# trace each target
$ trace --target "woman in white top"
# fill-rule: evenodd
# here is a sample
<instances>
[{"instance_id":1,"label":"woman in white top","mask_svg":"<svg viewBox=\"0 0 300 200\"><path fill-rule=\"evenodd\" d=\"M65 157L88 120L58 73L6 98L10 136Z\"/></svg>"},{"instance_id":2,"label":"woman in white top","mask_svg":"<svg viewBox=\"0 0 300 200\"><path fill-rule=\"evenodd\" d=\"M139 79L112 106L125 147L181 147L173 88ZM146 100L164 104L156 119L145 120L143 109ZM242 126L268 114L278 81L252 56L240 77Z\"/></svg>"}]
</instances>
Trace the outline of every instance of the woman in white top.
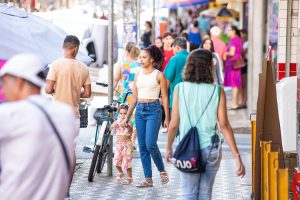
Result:
<instances>
[{"instance_id":1,"label":"woman in white top","mask_svg":"<svg viewBox=\"0 0 300 200\"><path fill-rule=\"evenodd\" d=\"M138 141L141 159L144 172L145 179L136 185L139 187L152 187L153 185L151 163L151 156L160 173L161 183L166 184L169 180L167 172L166 172L160 151L157 145L158 134L160 128L162 111L159 100L159 95L161 91L163 106L166 116L164 123L164 127L167 128L169 123L168 95L167 88L167 82L164 74L157 69L161 63L163 57L161 51L154 45L152 45L141 52L140 62L143 69L141 71L135 78L133 86L133 93L132 100L129 107L129 110L122 125L126 126L135 107L136 107L135 117L136 123Z\"/></svg>"}]
</instances>

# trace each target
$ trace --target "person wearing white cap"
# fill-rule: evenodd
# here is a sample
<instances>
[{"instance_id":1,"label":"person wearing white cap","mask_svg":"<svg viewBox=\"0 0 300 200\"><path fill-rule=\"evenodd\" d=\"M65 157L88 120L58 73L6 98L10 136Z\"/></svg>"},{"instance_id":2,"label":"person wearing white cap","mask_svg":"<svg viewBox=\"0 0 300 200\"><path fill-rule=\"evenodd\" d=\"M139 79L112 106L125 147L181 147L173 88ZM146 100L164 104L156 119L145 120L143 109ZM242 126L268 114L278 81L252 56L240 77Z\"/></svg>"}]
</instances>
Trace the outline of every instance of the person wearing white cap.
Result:
<instances>
[{"instance_id":1,"label":"person wearing white cap","mask_svg":"<svg viewBox=\"0 0 300 200\"><path fill-rule=\"evenodd\" d=\"M73 155L73 149L76 132L74 126L75 114L71 107L65 104L49 100L40 94L40 90L44 86L45 82L42 75L43 66L37 56L30 54L18 54L10 59L3 67L0 71L1 84L7 102L0 105L0 117L1 121L0 132L0 164L1 168L0 177L0 198L8 200L20 199L24 200L41 199L51 200L55 199L59 200L64 199L68 191L71 168L70 164L75 159Z\"/></svg>"},{"instance_id":2,"label":"person wearing white cap","mask_svg":"<svg viewBox=\"0 0 300 200\"><path fill-rule=\"evenodd\" d=\"M226 45L220 38L220 34L221 36L222 31L219 27L215 26L210 29L211 40L213 41L214 47L215 52L218 54L219 58L223 59L223 57L226 51Z\"/></svg>"}]
</instances>

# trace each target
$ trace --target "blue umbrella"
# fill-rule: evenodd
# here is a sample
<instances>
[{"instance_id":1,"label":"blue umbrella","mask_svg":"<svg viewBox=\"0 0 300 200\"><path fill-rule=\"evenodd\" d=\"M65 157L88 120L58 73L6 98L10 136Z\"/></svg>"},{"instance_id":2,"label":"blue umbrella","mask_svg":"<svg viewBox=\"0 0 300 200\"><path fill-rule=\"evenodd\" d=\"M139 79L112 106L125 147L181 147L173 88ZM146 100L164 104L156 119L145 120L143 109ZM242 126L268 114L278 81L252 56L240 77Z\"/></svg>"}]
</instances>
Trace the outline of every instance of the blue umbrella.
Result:
<instances>
[{"instance_id":1,"label":"blue umbrella","mask_svg":"<svg viewBox=\"0 0 300 200\"><path fill-rule=\"evenodd\" d=\"M63 41L67 34L61 29L50 22L32 14L26 12L20 9L8 6L7 4L0 4L0 59L7 60L14 55L20 53L32 53L38 55L41 59L42 62L46 65L51 63L55 60L63 56L62 45ZM88 65L92 62L92 59L80 50L77 57L78 59Z\"/></svg>"}]
</instances>

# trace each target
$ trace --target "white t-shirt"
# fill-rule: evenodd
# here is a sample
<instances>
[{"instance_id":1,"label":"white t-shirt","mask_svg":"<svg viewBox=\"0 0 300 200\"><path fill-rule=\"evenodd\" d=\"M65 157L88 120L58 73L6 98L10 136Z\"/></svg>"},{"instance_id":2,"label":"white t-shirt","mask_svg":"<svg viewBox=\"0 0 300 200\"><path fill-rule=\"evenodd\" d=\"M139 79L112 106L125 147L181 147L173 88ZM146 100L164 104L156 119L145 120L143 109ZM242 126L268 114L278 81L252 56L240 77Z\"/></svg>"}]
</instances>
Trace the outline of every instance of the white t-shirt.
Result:
<instances>
[{"instance_id":1,"label":"white t-shirt","mask_svg":"<svg viewBox=\"0 0 300 200\"><path fill-rule=\"evenodd\" d=\"M1 104L0 107L0 163L1 167L0 178L0 199L13 200L19 199L26 200L57 200L64 199L65 195L68 190L70 176L67 169L63 151L58 139L53 130L46 117L37 107L26 100L16 102ZM35 95L28 98L44 107L58 130L65 145L71 163L75 160L73 151L74 145L74 140L77 134L74 126L75 114L72 108L65 104L49 100L39 95Z\"/></svg>"}]
</instances>

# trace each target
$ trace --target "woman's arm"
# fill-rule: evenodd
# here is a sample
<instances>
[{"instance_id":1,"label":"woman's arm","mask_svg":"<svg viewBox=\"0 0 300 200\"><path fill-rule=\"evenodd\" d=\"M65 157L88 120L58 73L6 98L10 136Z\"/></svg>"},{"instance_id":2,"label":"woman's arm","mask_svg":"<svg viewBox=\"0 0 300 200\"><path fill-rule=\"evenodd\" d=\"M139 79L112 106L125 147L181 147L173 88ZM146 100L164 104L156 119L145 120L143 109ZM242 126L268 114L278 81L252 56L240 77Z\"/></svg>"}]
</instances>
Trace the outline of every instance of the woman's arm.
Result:
<instances>
[{"instance_id":1,"label":"woman's arm","mask_svg":"<svg viewBox=\"0 0 300 200\"><path fill-rule=\"evenodd\" d=\"M128 125L127 128L128 132L131 133L133 132L133 125L131 121L130 121L126 124Z\"/></svg>"},{"instance_id":2,"label":"woman's arm","mask_svg":"<svg viewBox=\"0 0 300 200\"><path fill-rule=\"evenodd\" d=\"M227 56L231 56L231 57L235 55L236 47L232 46L231 46L229 50L229 52L226 52Z\"/></svg>"},{"instance_id":3,"label":"woman's arm","mask_svg":"<svg viewBox=\"0 0 300 200\"><path fill-rule=\"evenodd\" d=\"M138 92L136 84L136 81L139 74L138 73L135 77L135 79L133 84L132 93L131 100L128 111L126 117L125 122L127 126L127 123L130 119L135 108L137 102L138 96ZM123 122L122 125L124 126Z\"/></svg>"},{"instance_id":4,"label":"woman's arm","mask_svg":"<svg viewBox=\"0 0 300 200\"><path fill-rule=\"evenodd\" d=\"M117 65L116 63L116 66L114 70L114 79L113 86L113 90L115 90L117 86L119 81L121 78L121 67L119 62Z\"/></svg>"},{"instance_id":5,"label":"woman's arm","mask_svg":"<svg viewBox=\"0 0 300 200\"><path fill-rule=\"evenodd\" d=\"M169 127L167 137L167 144L166 157L166 161L169 162L171 161L172 156L173 152L172 147L175 137L179 127L180 119L179 115L178 90L178 85L177 85L174 90L173 100L172 115L171 121Z\"/></svg>"},{"instance_id":6,"label":"woman's arm","mask_svg":"<svg viewBox=\"0 0 300 200\"><path fill-rule=\"evenodd\" d=\"M168 128L170 116L169 113L169 103L168 96L167 81L163 73L161 72L159 72L158 77L159 82L161 90L162 102L165 113L165 118L164 127L167 128Z\"/></svg>"},{"instance_id":7,"label":"woman's arm","mask_svg":"<svg viewBox=\"0 0 300 200\"><path fill-rule=\"evenodd\" d=\"M230 148L232 153L236 160L237 168L236 174L243 177L245 174L245 168L242 161L238 151L236 143L231 126L228 120L227 114L226 103L226 97L223 88L221 88L221 93L220 102L218 108L218 121L220 126L221 132L222 132L224 136L226 141Z\"/></svg>"}]
</instances>

